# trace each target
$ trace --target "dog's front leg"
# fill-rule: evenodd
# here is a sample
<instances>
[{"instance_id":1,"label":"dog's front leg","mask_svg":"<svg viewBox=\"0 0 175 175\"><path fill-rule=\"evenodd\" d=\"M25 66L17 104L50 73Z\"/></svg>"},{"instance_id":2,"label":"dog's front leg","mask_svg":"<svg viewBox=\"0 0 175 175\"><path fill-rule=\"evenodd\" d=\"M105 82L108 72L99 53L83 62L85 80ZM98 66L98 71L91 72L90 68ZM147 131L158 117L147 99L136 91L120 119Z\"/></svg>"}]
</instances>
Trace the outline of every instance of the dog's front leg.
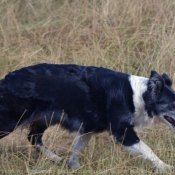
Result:
<instances>
[{"instance_id":1,"label":"dog's front leg","mask_svg":"<svg viewBox=\"0 0 175 175\"><path fill-rule=\"evenodd\" d=\"M123 146L123 150L125 150L131 152L132 154L136 154L141 156L144 159L150 160L155 168L156 168L163 172L169 170L173 169L173 166L171 166L165 163L158 158L154 153L144 142L140 140L139 142L134 144L135 145L129 146Z\"/></svg>"}]
</instances>

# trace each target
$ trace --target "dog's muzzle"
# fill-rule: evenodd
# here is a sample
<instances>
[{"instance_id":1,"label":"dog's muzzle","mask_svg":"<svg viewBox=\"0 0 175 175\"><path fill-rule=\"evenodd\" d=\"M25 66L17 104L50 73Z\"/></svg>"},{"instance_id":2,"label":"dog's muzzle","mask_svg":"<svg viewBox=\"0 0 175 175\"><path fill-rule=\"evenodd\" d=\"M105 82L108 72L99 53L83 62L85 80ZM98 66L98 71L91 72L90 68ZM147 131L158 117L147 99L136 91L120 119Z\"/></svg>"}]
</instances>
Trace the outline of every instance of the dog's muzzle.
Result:
<instances>
[{"instance_id":1,"label":"dog's muzzle","mask_svg":"<svg viewBox=\"0 0 175 175\"><path fill-rule=\"evenodd\" d=\"M173 128L175 128L175 120L169 116L164 116L165 119L171 124L172 124Z\"/></svg>"}]
</instances>

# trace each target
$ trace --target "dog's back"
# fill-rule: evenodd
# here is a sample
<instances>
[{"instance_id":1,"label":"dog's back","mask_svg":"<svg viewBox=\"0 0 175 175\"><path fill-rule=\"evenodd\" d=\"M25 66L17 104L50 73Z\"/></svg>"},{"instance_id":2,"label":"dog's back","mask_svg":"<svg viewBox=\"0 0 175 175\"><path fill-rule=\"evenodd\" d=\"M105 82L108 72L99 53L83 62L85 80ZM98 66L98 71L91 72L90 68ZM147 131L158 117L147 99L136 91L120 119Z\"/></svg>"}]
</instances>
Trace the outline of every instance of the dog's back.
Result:
<instances>
[{"instance_id":1,"label":"dog's back","mask_svg":"<svg viewBox=\"0 0 175 175\"><path fill-rule=\"evenodd\" d=\"M71 132L80 130L80 127L85 132L101 132L109 128L107 116L108 107L112 105L112 101L116 98L112 95L116 95L118 99L123 98L122 100L129 104L129 100L132 100L132 91L128 79L128 75L112 71L104 68L88 67L73 65L62 65L40 64L38 65L32 66L18 70L8 74L0 84L0 91L1 95L0 102L1 112L0 110L1 126L0 130L6 133L12 132L14 128L21 124L26 124L30 125L34 123L46 123L49 125L57 124L62 120L61 125ZM117 86L118 90L116 94L114 92ZM135 109L130 105L132 111ZM120 104L118 104L118 108L120 109ZM125 96L127 96L127 100L125 100Z\"/></svg>"}]
</instances>

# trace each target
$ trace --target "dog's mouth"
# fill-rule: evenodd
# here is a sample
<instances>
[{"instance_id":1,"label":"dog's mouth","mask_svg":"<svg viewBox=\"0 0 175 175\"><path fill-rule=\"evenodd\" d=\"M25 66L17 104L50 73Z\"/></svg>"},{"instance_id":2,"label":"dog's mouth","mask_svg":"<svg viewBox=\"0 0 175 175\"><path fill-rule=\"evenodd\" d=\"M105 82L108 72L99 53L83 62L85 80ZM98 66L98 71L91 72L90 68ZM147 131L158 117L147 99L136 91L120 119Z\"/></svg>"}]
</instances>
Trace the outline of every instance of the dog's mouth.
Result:
<instances>
[{"instance_id":1,"label":"dog's mouth","mask_svg":"<svg viewBox=\"0 0 175 175\"><path fill-rule=\"evenodd\" d=\"M169 116L164 116L164 117L168 122L172 124L173 128L175 128L175 120Z\"/></svg>"}]
</instances>

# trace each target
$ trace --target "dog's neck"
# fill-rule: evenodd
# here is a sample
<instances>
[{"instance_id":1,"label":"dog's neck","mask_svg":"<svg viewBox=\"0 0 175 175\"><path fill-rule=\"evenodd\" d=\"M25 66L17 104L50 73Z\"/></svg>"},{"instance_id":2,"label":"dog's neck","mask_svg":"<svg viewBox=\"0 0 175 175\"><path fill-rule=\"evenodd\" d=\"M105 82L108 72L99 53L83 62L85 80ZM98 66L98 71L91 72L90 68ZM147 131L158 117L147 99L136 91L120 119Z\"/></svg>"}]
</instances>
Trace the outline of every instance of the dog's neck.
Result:
<instances>
[{"instance_id":1,"label":"dog's neck","mask_svg":"<svg viewBox=\"0 0 175 175\"><path fill-rule=\"evenodd\" d=\"M154 119L153 118L153 117L149 115L148 111L146 110L145 101L143 97L143 94L146 92L147 88L147 84L149 79L144 77L142 77L131 75L129 78L133 92L133 101L135 109L134 116L134 118L132 122L137 129L141 130L145 127L152 124Z\"/></svg>"}]
</instances>

